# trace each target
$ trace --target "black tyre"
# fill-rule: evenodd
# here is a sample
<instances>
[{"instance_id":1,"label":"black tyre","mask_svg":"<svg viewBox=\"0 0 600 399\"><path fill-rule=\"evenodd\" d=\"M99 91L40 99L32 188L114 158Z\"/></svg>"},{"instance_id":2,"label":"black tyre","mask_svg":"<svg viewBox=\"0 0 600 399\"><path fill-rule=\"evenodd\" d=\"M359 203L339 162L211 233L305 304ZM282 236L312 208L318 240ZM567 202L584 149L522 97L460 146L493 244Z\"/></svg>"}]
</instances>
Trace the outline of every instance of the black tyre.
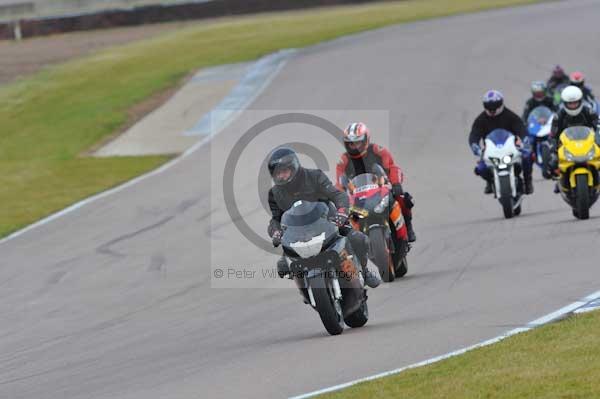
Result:
<instances>
[{"instance_id":1,"label":"black tyre","mask_svg":"<svg viewBox=\"0 0 600 399\"><path fill-rule=\"evenodd\" d=\"M514 213L513 212L513 202L511 185L510 180L510 176L501 176L499 180L500 188L500 202L503 209L504 217L508 219L513 217Z\"/></svg>"},{"instance_id":2,"label":"black tyre","mask_svg":"<svg viewBox=\"0 0 600 399\"><path fill-rule=\"evenodd\" d=\"M342 333L344 329L344 322L341 307L337 301L334 298L333 290L329 280L322 279L319 281L311 280L313 294L316 305L316 309L326 330L332 335L338 335Z\"/></svg>"},{"instance_id":3,"label":"black tyre","mask_svg":"<svg viewBox=\"0 0 600 399\"><path fill-rule=\"evenodd\" d=\"M576 175L575 200L575 209L579 219L589 219L590 197L590 192L588 184L588 179L587 175Z\"/></svg>"},{"instance_id":4,"label":"black tyre","mask_svg":"<svg viewBox=\"0 0 600 399\"><path fill-rule=\"evenodd\" d=\"M388 243L385 237L384 232L382 227L374 227L369 232L369 238L371 246L371 255L373 261L378 268L382 279L385 282L390 282L394 281L394 268L391 254L389 250Z\"/></svg>"},{"instance_id":5,"label":"black tyre","mask_svg":"<svg viewBox=\"0 0 600 399\"><path fill-rule=\"evenodd\" d=\"M551 154L550 153L550 149L546 143L541 143L542 149L541 148L542 158L542 171L547 171L550 169L549 166L549 162ZM542 176L546 179L548 179L551 177Z\"/></svg>"},{"instance_id":6,"label":"black tyre","mask_svg":"<svg viewBox=\"0 0 600 399\"><path fill-rule=\"evenodd\" d=\"M344 320L347 325L352 328L356 328L364 326L367 323L369 315L368 311L368 307L366 299L364 299L359 309L346 318Z\"/></svg>"},{"instance_id":7,"label":"black tyre","mask_svg":"<svg viewBox=\"0 0 600 399\"><path fill-rule=\"evenodd\" d=\"M392 257L395 270L394 274L396 278L400 278L404 276L407 272L407 257L409 245L406 241L396 241L395 243L396 247Z\"/></svg>"}]
</instances>

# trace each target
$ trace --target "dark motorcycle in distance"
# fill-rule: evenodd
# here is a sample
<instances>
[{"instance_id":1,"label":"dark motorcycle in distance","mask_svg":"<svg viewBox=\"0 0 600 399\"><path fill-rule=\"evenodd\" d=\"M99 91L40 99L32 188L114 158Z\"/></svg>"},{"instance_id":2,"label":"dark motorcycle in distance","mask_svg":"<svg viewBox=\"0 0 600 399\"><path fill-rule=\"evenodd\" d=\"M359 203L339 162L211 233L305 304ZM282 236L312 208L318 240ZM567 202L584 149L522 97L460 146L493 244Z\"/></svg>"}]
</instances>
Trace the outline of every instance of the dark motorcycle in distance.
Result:
<instances>
[{"instance_id":1,"label":"dark motorcycle in distance","mask_svg":"<svg viewBox=\"0 0 600 399\"><path fill-rule=\"evenodd\" d=\"M342 184L350 196L350 219L354 229L361 231L369 236L370 246L370 259L378 268L384 282L390 282L405 275L408 269L407 254L410 248L408 242L407 231L399 204L394 199L386 173L380 165L375 165L372 173L359 174L350 181L346 178L342 179ZM399 233L400 237L395 240L391 235Z\"/></svg>"},{"instance_id":2,"label":"dark motorcycle in distance","mask_svg":"<svg viewBox=\"0 0 600 399\"><path fill-rule=\"evenodd\" d=\"M332 335L342 334L345 325L356 328L364 326L368 320L367 296L361 266L347 238L339 234L338 226L329 219L336 213L335 208L322 202L297 201L290 209L283 214L281 224L283 229L282 244L285 256L290 260L290 271L295 282L304 298L305 302L317 311L326 330Z\"/></svg>"},{"instance_id":3,"label":"dark motorcycle in distance","mask_svg":"<svg viewBox=\"0 0 600 399\"><path fill-rule=\"evenodd\" d=\"M532 148L532 152L534 155L535 161L542 171L547 170L551 152L549 138L552 122L554 115L553 111L547 107L543 106L538 106L532 110L528 116L527 121L528 134Z\"/></svg>"}]
</instances>

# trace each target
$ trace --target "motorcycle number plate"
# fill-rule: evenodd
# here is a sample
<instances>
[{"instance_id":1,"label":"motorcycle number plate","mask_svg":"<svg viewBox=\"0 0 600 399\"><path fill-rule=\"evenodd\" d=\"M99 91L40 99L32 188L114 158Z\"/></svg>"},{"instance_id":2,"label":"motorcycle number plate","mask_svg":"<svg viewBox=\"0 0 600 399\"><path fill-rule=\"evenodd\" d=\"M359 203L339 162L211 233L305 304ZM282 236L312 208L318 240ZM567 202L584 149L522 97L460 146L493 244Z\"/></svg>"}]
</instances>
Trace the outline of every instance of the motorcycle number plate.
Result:
<instances>
[{"instance_id":1,"label":"motorcycle number plate","mask_svg":"<svg viewBox=\"0 0 600 399\"><path fill-rule=\"evenodd\" d=\"M509 175L509 172L505 170L501 171L499 171L498 174L498 176L505 176Z\"/></svg>"}]
</instances>

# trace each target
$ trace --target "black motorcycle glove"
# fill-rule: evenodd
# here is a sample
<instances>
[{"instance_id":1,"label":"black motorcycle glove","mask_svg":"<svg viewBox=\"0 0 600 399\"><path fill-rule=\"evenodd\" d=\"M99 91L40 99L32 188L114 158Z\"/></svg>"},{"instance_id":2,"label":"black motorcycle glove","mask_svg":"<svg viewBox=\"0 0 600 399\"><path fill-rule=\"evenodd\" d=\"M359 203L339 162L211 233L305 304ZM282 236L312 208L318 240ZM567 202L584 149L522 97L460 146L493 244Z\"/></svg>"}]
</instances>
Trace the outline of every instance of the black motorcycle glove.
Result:
<instances>
[{"instance_id":1,"label":"black motorcycle glove","mask_svg":"<svg viewBox=\"0 0 600 399\"><path fill-rule=\"evenodd\" d=\"M337 225L338 227L342 227L346 225L348 222L348 216L345 210L346 209L340 208L336 214L331 219L331 221Z\"/></svg>"},{"instance_id":2,"label":"black motorcycle glove","mask_svg":"<svg viewBox=\"0 0 600 399\"><path fill-rule=\"evenodd\" d=\"M403 195L404 195L404 193L402 185L399 183L397 183L392 185L392 193L394 197L399 197Z\"/></svg>"},{"instance_id":3,"label":"black motorcycle glove","mask_svg":"<svg viewBox=\"0 0 600 399\"><path fill-rule=\"evenodd\" d=\"M274 247L278 247L281 243L281 240L283 233L280 223L274 219L272 219L268 227L268 233L271 238L272 238L272 242Z\"/></svg>"},{"instance_id":4,"label":"black motorcycle glove","mask_svg":"<svg viewBox=\"0 0 600 399\"><path fill-rule=\"evenodd\" d=\"M404 196L404 202L408 209L412 209L414 206L414 200L410 193L406 192L405 191L403 198Z\"/></svg>"},{"instance_id":5,"label":"black motorcycle glove","mask_svg":"<svg viewBox=\"0 0 600 399\"><path fill-rule=\"evenodd\" d=\"M280 230L277 231L273 233L275 234L271 237L272 239L272 243L274 247L277 247L282 244L281 243L282 231Z\"/></svg>"}]
</instances>

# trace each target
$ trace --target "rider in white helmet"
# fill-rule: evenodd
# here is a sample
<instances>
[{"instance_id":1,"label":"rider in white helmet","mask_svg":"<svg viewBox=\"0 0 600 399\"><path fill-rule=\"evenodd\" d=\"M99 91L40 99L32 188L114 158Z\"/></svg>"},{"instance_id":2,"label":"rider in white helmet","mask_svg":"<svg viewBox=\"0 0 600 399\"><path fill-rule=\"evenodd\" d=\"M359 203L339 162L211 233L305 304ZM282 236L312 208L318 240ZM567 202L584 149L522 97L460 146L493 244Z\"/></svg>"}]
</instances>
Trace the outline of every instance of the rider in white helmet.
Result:
<instances>
[{"instance_id":1,"label":"rider in white helmet","mask_svg":"<svg viewBox=\"0 0 600 399\"><path fill-rule=\"evenodd\" d=\"M568 86L562 91L561 96L562 103L559 110L553 119L550 136L550 140L553 150L553 156L549 163L549 170L544 172L545 177L549 177L556 171L558 159L557 155L558 147L558 136L566 129L573 126L587 126L597 131L598 125L598 116L590 106L583 100L583 92L577 86Z\"/></svg>"}]
</instances>

